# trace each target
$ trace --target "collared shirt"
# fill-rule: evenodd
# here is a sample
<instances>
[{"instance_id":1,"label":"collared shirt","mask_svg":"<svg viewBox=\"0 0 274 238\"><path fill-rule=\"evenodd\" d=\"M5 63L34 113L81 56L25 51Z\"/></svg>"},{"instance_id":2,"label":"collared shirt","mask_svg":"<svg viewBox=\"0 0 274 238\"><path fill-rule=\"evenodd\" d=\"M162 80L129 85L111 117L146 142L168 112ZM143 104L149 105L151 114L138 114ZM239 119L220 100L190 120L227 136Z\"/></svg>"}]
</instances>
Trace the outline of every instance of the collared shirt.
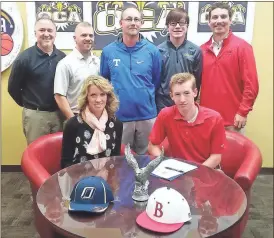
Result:
<instances>
[{"instance_id":1,"label":"collared shirt","mask_svg":"<svg viewBox=\"0 0 274 238\"><path fill-rule=\"evenodd\" d=\"M207 108L199 106L196 104L199 109L198 115L196 119L193 123L189 123L183 119L176 105L162 109L157 118L149 137L150 142L155 145L160 145L167 136L169 143L171 153L173 157L180 158L194 162L203 163L212 154L221 154L223 151L226 139L225 135L225 131L222 118L219 113Z\"/></svg>"},{"instance_id":2,"label":"collared shirt","mask_svg":"<svg viewBox=\"0 0 274 238\"><path fill-rule=\"evenodd\" d=\"M54 79L55 72L57 63L66 56L63 52L59 50L54 46L53 52L50 55L44 52L38 47L36 42L35 45L27 49L20 54L14 62L12 68L9 79L8 90L11 96L15 101L18 105L23 106L30 109L39 109L47 111L47 110L52 111L58 109L58 107L55 101L53 93Z\"/></svg>"},{"instance_id":3,"label":"collared shirt","mask_svg":"<svg viewBox=\"0 0 274 238\"><path fill-rule=\"evenodd\" d=\"M222 40L219 42L217 42L215 41L213 35L212 37L212 44L211 46L213 51L216 56L218 56L219 53L223 46L223 40ZM228 33L224 39L226 39L228 37L229 33Z\"/></svg>"},{"instance_id":4,"label":"collared shirt","mask_svg":"<svg viewBox=\"0 0 274 238\"><path fill-rule=\"evenodd\" d=\"M54 84L54 94L59 94L67 97L70 106L73 113L78 113L79 111L77 107L78 104L77 101L80 94L83 83L89 76L94 75L99 75L100 66L100 62L99 58L91 53L88 57L84 57L76 48L68 55L57 65Z\"/></svg>"},{"instance_id":5,"label":"collared shirt","mask_svg":"<svg viewBox=\"0 0 274 238\"><path fill-rule=\"evenodd\" d=\"M219 42L214 41L213 36L212 39L212 49L215 55L218 56L219 53L223 45L223 40L218 43Z\"/></svg>"}]
</instances>

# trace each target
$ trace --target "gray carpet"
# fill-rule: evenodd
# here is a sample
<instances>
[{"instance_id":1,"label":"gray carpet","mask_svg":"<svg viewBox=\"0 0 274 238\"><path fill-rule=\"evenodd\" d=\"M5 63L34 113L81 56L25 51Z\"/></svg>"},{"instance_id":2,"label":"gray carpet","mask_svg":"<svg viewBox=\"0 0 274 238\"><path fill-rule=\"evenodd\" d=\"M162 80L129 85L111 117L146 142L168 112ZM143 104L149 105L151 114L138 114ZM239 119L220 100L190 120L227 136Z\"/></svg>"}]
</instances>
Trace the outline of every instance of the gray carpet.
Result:
<instances>
[{"instance_id":1,"label":"gray carpet","mask_svg":"<svg viewBox=\"0 0 274 238\"><path fill-rule=\"evenodd\" d=\"M39 238L39 236L36 232L34 227L32 213L29 184L23 173L17 172L11 173L1 173L1 238ZM273 238L273 175L261 175L257 177L252 190L251 201L250 215L248 223L244 233L243 238Z\"/></svg>"}]
</instances>

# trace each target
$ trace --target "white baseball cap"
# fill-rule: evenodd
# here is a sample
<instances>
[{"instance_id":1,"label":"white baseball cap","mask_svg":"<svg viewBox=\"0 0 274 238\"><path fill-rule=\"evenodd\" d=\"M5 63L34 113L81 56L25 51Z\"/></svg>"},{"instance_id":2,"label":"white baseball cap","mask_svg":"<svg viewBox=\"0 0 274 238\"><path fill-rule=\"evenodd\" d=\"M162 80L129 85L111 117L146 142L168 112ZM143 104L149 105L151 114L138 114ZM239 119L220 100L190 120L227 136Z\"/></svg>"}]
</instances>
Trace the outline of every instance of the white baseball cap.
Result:
<instances>
[{"instance_id":1,"label":"white baseball cap","mask_svg":"<svg viewBox=\"0 0 274 238\"><path fill-rule=\"evenodd\" d=\"M191 214L189 205L185 198L177 191L171 188L167 187L163 187L154 191L149 197L147 205L146 210L137 217L136 221L138 225L146 229L157 232L166 233L173 232L181 228L185 222L191 220Z\"/></svg>"}]
</instances>

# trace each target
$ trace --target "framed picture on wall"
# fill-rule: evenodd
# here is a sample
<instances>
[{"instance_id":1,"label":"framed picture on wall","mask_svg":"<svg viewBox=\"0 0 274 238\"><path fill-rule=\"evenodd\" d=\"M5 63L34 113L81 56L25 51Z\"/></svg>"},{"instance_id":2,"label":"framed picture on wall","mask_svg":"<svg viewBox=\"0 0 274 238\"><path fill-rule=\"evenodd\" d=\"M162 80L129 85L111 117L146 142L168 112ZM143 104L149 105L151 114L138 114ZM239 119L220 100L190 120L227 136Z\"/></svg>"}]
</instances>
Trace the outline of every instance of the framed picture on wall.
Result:
<instances>
[{"instance_id":1,"label":"framed picture on wall","mask_svg":"<svg viewBox=\"0 0 274 238\"><path fill-rule=\"evenodd\" d=\"M232 15L231 19L232 23L231 28L232 32L245 32L246 28L247 11L249 3L247 2L229 2L229 4L231 8ZM211 32L211 31L208 25L208 11L214 2L204 1L206 2L199 2L199 13L198 11L199 17L197 27L197 32Z\"/></svg>"},{"instance_id":2,"label":"framed picture on wall","mask_svg":"<svg viewBox=\"0 0 274 238\"><path fill-rule=\"evenodd\" d=\"M217 1L205 1L203 2L191 2L189 9L190 22L188 30L188 39L198 45L200 45L208 41L212 34L212 33L208 25L208 13L210 8L212 4ZM232 12L232 19L231 17L232 22L231 29L234 34L242 38L251 44L253 35L253 29L255 10L255 2L225 2L230 5Z\"/></svg>"},{"instance_id":3,"label":"framed picture on wall","mask_svg":"<svg viewBox=\"0 0 274 238\"><path fill-rule=\"evenodd\" d=\"M76 25L80 22L85 21L92 23L91 10L91 2L66 1L68 2L46 1L38 1L36 2L26 2L26 9L28 9L27 19L28 29L28 34L29 46L34 45L36 41L34 31L34 27L36 19L40 17L41 15L46 14L53 20L55 24L57 29L57 33L56 37L55 44L58 49L73 49L74 45L74 41L73 36Z\"/></svg>"}]
</instances>

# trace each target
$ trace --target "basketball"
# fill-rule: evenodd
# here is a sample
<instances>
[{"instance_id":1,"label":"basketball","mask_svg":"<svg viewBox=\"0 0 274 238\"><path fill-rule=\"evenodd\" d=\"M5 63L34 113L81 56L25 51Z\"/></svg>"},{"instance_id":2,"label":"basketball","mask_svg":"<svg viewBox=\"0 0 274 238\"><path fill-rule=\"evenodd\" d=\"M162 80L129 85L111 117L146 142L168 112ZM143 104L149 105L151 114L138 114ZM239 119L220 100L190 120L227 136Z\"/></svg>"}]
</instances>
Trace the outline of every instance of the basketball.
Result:
<instances>
[{"instance_id":1,"label":"basketball","mask_svg":"<svg viewBox=\"0 0 274 238\"><path fill-rule=\"evenodd\" d=\"M12 51L14 43L13 40L10 35L9 35L5 33L1 33L1 56L5 56L9 54Z\"/></svg>"}]
</instances>

